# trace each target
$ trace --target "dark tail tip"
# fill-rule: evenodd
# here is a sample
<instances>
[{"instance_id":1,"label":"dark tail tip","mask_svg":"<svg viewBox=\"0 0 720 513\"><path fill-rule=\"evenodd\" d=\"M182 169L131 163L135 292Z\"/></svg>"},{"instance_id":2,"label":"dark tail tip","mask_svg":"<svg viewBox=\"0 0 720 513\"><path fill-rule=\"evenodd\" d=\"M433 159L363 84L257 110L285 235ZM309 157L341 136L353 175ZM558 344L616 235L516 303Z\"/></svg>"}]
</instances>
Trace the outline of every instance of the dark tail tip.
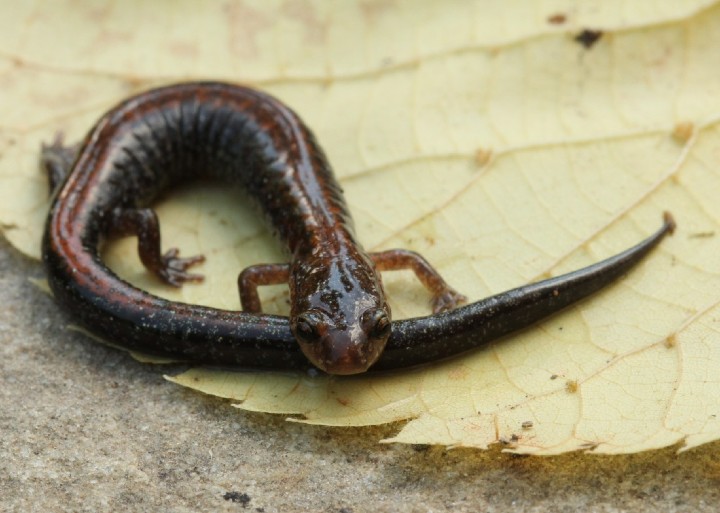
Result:
<instances>
[{"instance_id":1,"label":"dark tail tip","mask_svg":"<svg viewBox=\"0 0 720 513\"><path fill-rule=\"evenodd\" d=\"M665 223L664 230L665 232L671 235L673 234L677 226L674 218L669 211L665 211L663 214L664 225Z\"/></svg>"}]
</instances>

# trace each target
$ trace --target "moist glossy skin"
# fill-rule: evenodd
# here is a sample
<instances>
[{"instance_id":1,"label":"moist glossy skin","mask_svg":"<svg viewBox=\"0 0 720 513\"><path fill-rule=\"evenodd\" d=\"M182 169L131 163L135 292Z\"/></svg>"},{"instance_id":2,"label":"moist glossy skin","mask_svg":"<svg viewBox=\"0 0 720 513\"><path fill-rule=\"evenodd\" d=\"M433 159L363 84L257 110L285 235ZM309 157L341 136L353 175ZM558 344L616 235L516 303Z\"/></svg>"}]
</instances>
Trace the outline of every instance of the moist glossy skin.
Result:
<instances>
[{"instance_id":1,"label":"moist glossy skin","mask_svg":"<svg viewBox=\"0 0 720 513\"><path fill-rule=\"evenodd\" d=\"M453 310L464 298L447 285L420 255L402 250L368 254L358 245L340 189L315 138L292 111L270 96L248 88L220 83L187 83L152 90L125 101L102 117L79 148L67 149L57 144L45 150L45 165L57 181L67 166L73 169L54 198L43 239L43 258L51 287L58 300L94 334L132 349L207 364L278 369L302 369L311 364L331 374L354 374L373 369L392 369L430 362L477 347L503 335L525 327L602 288L639 261L674 225L669 215L658 233L622 254L579 271L514 290ZM205 177L242 185L256 201L287 248L291 263L252 266L239 276L243 312L221 310L163 300L119 279L100 259L99 248L106 236L138 235L140 257L146 267L171 286L201 279L186 269L202 261L202 257L180 258L175 249L162 254L157 218L149 206L160 193L179 182ZM378 271L411 267L432 294L435 315L392 323ZM291 294L291 318L262 314L256 286L287 281Z\"/></svg>"},{"instance_id":2,"label":"moist glossy skin","mask_svg":"<svg viewBox=\"0 0 720 513\"><path fill-rule=\"evenodd\" d=\"M204 176L242 185L258 203L291 254L291 327L308 359L318 367L333 374L363 372L378 358L389 336L389 329L378 329L390 323L382 287L371 260L356 241L347 207L324 155L313 136L292 111L269 96L247 88L210 84L188 84L154 90L129 100L108 113L88 136L70 177L56 198L45 239L45 258L51 271L53 288L61 298L70 281L76 290L68 300L72 304L77 293L105 298L126 309L137 292L108 272L98 258L97 249L104 236L113 232L137 234L147 242L140 255L148 268L175 286L198 277L183 272L199 259L181 260L174 254L163 262L153 214L140 210L171 184ZM144 304L132 312L123 312L122 319L112 319L120 310L114 306L104 322L148 323L141 314L151 306ZM267 316L259 315L237 321L262 326ZM90 309L86 304L72 310Z\"/></svg>"},{"instance_id":3,"label":"moist glossy skin","mask_svg":"<svg viewBox=\"0 0 720 513\"><path fill-rule=\"evenodd\" d=\"M354 244L346 243L334 248L316 247L307 255L293 260L290 276L291 306L291 328L303 351L314 364L323 370L337 374L351 374L356 369L364 371L379 358L390 334L390 310L385 301L383 290L372 260Z\"/></svg>"}]
</instances>

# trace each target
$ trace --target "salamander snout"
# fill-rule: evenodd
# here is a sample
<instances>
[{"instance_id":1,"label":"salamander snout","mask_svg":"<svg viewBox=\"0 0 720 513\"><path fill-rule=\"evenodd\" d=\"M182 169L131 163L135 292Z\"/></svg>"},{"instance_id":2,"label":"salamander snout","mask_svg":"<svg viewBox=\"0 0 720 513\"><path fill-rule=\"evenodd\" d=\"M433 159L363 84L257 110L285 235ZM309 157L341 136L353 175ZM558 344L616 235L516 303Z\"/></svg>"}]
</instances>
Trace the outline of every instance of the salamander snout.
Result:
<instances>
[{"instance_id":1,"label":"salamander snout","mask_svg":"<svg viewBox=\"0 0 720 513\"><path fill-rule=\"evenodd\" d=\"M391 322L388 312L381 308L372 308L362 313L354 323L335 323L329 316L319 309L311 309L298 315L292 323L293 332L303 352L313 364L329 374L346 375L365 372L380 356L391 333Z\"/></svg>"}]
</instances>

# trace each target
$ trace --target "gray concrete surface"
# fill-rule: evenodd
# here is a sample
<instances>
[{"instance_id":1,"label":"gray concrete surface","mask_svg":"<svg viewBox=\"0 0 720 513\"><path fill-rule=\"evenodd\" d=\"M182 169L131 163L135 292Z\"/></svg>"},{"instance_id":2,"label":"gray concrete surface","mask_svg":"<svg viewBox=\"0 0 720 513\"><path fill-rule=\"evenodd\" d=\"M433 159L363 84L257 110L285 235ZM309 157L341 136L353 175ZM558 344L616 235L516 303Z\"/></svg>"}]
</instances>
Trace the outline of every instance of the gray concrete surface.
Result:
<instances>
[{"instance_id":1,"label":"gray concrete surface","mask_svg":"<svg viewBox=\"0 0 720 513\"><path fill-rule=\"evenodd\" d=\"M67 319L50 299L28 282L29 277L43 277L40 265L23 257L0 238L0 511L41 512L163 511L292 512L442 512L507 511L520 512L715 511L719 509L720 444L712 444L678 455L674 449L617 457L572 454L550 458L517 457L499 452L376 444L377 439L392 433L398 426L346 429L307 426L284 422L283 417L237 411L225 401L192 392L165 381L161 376L170 369L141 364L119 351L107 348L64 328Z\"/></svg>"}]
</instances>

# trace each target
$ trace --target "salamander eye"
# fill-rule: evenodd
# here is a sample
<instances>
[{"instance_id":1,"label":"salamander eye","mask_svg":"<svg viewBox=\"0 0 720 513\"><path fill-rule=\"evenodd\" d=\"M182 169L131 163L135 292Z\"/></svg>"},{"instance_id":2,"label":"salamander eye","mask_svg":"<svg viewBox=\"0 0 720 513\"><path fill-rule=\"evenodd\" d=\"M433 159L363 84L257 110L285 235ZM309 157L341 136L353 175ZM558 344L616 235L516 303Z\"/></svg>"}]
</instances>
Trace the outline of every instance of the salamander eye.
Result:
<instances>
[{"instance_id":1,"label":"salamander eye","mask_svg":"<svg viewBox=\"0 0 720 513\"><path fill-rule=\"evenodd\" d=\"M310 310L299 315L296 319L294 333L296 337L302 342L310 344L318 342L320 340L326 324L321 313Z\"/></svg>"},{"instance_id":2,"label":"salamander eye","mask_svg":"<svg viewBox=\"0 0 720 513\"><path fill-rule=\"evenodd\" d=\"M390 318L384 310L380 309L376 309L365 314L365 325L369 329L365 330L369 338L377 340L385 339L390 335L391 329L391 325Z\"/></svg>"}]
</instances>

